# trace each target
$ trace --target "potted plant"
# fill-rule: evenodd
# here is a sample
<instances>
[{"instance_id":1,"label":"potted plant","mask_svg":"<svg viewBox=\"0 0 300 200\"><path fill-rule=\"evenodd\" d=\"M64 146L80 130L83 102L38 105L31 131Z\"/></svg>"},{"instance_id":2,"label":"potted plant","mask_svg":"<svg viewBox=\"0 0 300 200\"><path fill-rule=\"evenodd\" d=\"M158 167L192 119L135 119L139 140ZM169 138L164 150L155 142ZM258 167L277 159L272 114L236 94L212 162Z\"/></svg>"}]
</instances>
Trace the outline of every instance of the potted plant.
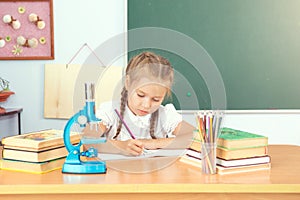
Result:
<instances>
[{"instance_id":1,"label":"potted plant","mask_svg":"<svg viewBox=\"0 0 300 200\"><path fill-rule=\"evenodd\" d=\"M5 102L10 95L14 94L14 92L10 91L9 86L9 81L6 80L0 77L0 102Z\"/></svg>"}]
</instances>

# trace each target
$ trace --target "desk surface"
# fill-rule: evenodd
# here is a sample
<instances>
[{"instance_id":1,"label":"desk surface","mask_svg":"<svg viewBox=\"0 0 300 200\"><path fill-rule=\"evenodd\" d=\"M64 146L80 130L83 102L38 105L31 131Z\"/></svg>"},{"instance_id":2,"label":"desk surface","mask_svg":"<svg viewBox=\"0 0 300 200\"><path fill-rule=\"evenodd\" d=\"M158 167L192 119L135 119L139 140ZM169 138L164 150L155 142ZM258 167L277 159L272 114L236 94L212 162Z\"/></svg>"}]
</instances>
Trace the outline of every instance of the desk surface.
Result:
<instances>
[{"instance_id":1,"label":"desk surface","mask_svg":"<svg viewBox=\"0 0 300 200\"><path fill-rule=\"evenodd\" d=\"M201 170L185 164L173 159L171 163L166 161L166 158L154 158L146 160L116 161L107 163L108 169L107 174L91 175L82 175L62 174L60 170L40 175L0 170L0 194L74 194L101 193L106 194L113 191L113 193L216 193L287 193L300 194L300 176L299 172L300 160L300 146L284 145L270 145L269 150L272 166L271 170L230 175L202 175ZM167 165L163 169L147 173L138 173L138 174L122 172L114 169L117 165L138 166L143 166L154 165L163 166L163 161Z\"/></svg>"}]
</instances>

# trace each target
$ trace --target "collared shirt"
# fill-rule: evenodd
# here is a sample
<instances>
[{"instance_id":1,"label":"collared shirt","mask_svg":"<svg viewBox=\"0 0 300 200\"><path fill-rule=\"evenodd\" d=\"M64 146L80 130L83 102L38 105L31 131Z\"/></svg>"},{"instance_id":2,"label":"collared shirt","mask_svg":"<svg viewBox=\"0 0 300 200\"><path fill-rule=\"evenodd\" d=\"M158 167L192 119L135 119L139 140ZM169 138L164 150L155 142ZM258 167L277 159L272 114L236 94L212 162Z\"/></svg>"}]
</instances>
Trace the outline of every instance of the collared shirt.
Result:
<instances>
[{"instance_id":1,"label":"collared shirt","mask_svg":"<svg viewBox=\"0 0 300 200\"><path fill-rule=\"evenodd\" d=\"M154 135L158 138L174 137L173 133L175 129L182 120L182 116L177 112L173 104L164 105L166 106L161 105L158 110L158 117L155 129L155 133ZM143 116L137 116L126 106L123 118L129 128L137 140L138 139L151 139L150 132L150 122L151 114ZM120 102L115 101L111 102L105 102L101 104L96 112L96 117L102 120L102 121L110 131L107 134L108 139L112 139L115 135L119 122L119 118L115 111L116 108L120 113ZM123 124L119 136L116 138L119 140L125 140L132 139L130 135Z\"/></svg>"}]
</instances>

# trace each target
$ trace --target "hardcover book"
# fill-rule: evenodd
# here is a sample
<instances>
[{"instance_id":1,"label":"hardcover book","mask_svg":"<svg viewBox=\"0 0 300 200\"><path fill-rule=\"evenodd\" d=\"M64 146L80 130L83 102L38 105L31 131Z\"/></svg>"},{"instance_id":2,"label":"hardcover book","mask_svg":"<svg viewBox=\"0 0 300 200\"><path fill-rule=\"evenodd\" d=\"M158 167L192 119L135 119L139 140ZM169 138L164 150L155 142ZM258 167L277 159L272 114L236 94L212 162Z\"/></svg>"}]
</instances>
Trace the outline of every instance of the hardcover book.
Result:
<instances>
[{"instance_id":1,"label":"hardcover book","mask_svg":"<svg viewBox=\"0 0 300 200\"><path fill-rule=\"evenodd\" d=\"M266 163L270 163L271 161L271 159L269 155L264 155L266 156L257 156L248 158L234 159L227 160L217 157L216 164L225 167L232 167L239 166L250 165ZM190 157L192 157L201 160L201 152L190 149L189 148L186 152L187 158Z\"/></svg>"},{"instance_id":2,"label":"hardcover book","mask_svg":"<svg viewBox=\"0 0 300 200\"><path fill-rule=\"evenodd\" d=\"M23 150L4 148L3 150L3 154L2 154L4 159L8 159L15 160L31 162L43 162L60 158L66 157L68 154L68 152L65 146L60 146L62 147L58 147L51 149L39 151L33 151Z\"/></svg>"},{"instance_id":3,"label":"hardcover book","mask_svg":"<svg viewBox=\"0 0 300 200\"><path fill-rule=\"evenodd\" d=\"M64 145L63 134L63 130L60 130L51 129L47 130L42 131L29 133L20 135L7 137L2 139L2 145L4 145L4 148L16 149L25 150L39 151L49 149L56 147L62 146ZM70 134L70 139L72 143L78 143L80 140L82 133L72 132Z\"/></svg>"},{"instance_id":4,"label":"hardcover book","mask_svg":"<svg viewBox=\"0 0 300 200\"><path fill-rule=\"evenodd\" d=\"M241 165L234 166L230 166L226 167L219 164L220 160L221 159L217 159L217 167L216 165L217 170L217 174L223 175L228 174L242 173L249 172L264 170L269 170L271 167L271 162L253 164ZM187 154L180 158L180 162L199 168L203 167L202 166L201 162L202 162L200 158L196 158Z\"/></svg>"},{"instance_id":5,"label":"hardcover book","mask_svg":"<svg viewBox=\"0 0 300 200\"><path fill-rule=\"evenodd\" d=\"M248 148L231 150L224 148L218 147L216 150L217 157L222 158L227 160L232 159L248 158L250 157L263 156L268 155L268 150L267 146L264 146L260 147Z\"/></svg>"},{"instance_id":6,"label":"hardcover book","mask_svg":"<svg viewBox=\"0 0 300 200\"><path fill-rule=\"evenodd\" d=\"M268 138L265 136L257 134L247 132L230 128L223 128L221 129L221 133L219 136L217 144L219 147L228 149L232 150L244 148L263 147L268 145Z\"/></svg>"},{"instance_id":7,"label":"hardcover book","mask_svg":"<svg viewBox=\"0 0 300 200\"><path fill-rule=\"evenodd\" d=\"M268 150L267 146L257 147L247 148L243 148L237 149L239 148L233 149L229 149L218 146L217 147L216 152L218 157L225 159L235 159L252 157L259 156L264 156L268 154ZM201 152L201 143L199 142L192 142L189 148L187 149L191 149L196 151Z\"/></svg>"},{"instance_id":8,"label":"hardcover book","mask_svg":"<svg viewBox=\"0 0 300 200\"><path fill-rule=\"evenodd\" d=\"M221 128L221 132L217 140L217 146L223 149L233 150L240 149L259 147L267 146L268 144L268 137L261 135L248 132L230 128L224 128ZM198 132L194 130L194 135L193 140L191 143L192 148L199 150L201 149L201 140Z\"/></svg>"},{"instance_id":9,"label":"hardcover book","mask_svg":"<svg viewBox=\"0 0 300 200\"><path fill-rule=\"evenodd\" d=\"M0 160L2 157L3 147L0 143Z\"/></svg>"},{"instance_id":10,"label":"hardcover book","mask_svg":"<svg viewBox=\"0 0 300 200\"><path fill-rule=\"evenodd\" d=\"M201 163L202 163L200 158L198 158L191 156L187 154L186 154L182 156L181 156L179 160L181 162L189 165L192 166L199 168L203 167L202 166Z\"/></svg>"},{"instance_id":11,"label":"hardcover book","mask_svg":"<svg viewBox=\"0 0 300 200\"><path fill-rule=\"evenodd\" d=\"M264 164L247 165L243 166L229 167L217 166L217 173L222 175L227 174L241 173L257 171L266 170L270 170L271 168L271 163L262 163Z\"/></svg>"},{"instance_id":12,"label":"hardcover book","mask_svg":"<svg viewBox=\"0 0 300 200\"><path fill-rule=\"evenodd\" d=\"M40 174L52 171L57 169L61 169L65 161L65 158L59 158L61 159L57 159L49 161L36 163L32 162L27 162L15 160L5 159L0 160L0 168L3 170L17 171L24 172L39 174Z\"/></svg>"},{"instance_id":13,"label":"hardcover book","mask_svg":"<svg viewBox=\"0 0 300 200\"><path fill-rule=\"evenodd\" d=\"M201 142L196 140L193 140L189 146L189 148L197 151L201 151Z\"/></svg>"},{"instance_id":14,"label":"hardcover book","mask_svg":"<svg viewBox=\"0 0 300 200\"><path fill-rule=\"evenodd\" d=\"M230 128L222 128L219 136L217 142L216 157L217 155L217 174L227 174L245 172L264 170L270 169L271 165L271 159L268 153L268 138L264 136ZM185 155L181 156L180 161L189 165L201 168L201 139L199 133L196 131L194 131L194 136L189 147L187 150Z\"/></svg>"}]
</instances>

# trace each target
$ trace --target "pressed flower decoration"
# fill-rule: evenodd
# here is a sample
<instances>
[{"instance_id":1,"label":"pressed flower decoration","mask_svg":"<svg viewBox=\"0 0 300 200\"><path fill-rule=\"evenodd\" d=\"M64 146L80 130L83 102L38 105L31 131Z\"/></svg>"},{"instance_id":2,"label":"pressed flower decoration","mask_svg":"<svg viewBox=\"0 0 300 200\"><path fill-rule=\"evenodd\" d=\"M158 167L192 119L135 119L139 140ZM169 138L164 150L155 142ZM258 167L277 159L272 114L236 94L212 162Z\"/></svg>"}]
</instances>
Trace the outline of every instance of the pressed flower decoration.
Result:
<instances>
[{"instance_id":1,"label":"pressed flower decoration","mask_svg":"<svg viewBox=\"0 0 300 200\"><path fill-rule=\"evenodd\" d=\"M53 38L53 30L52 32L53 24L53 15L52 0L40 1L29 0L17 1L13 0L5 1L0 1L0 23L1 27L0 34L0 60L5 59L20 59L24 58L37 60L40 56L43 59L54 59Z\"/></svg>"},{"instance_id":2,"label":"pressed flower decoration","mask_svg":"<svg viewBox=\"0 0 300 200\"><path fill-rule=\"evenodd\" d=\"M19 56L23 51L22 47L18 45L14 45L14 49L12 51L13 54L17 56Z\"/></svg>"},{"instance_id":3,"label":"pressed flower decoration","mask_svg":"<svg viewBox=\"0 0 300 200\"><path fill-rule=\"evenodd\" d=\"M6 36L5 38L6 42L10 42L11 40L11 36Z\"/></svg>"},{"instance_id":4,"label":"pressed flower decoration","mask_svg":"<svg viewBox=\"0 0 300 200\"><path fill-rule=\"evenodd\" d=\"M45 23L37 14L33 13L31 13L28 17L29 21L33 23L37 26L38 29L44 29L46 24Z\"/></svg>"},{"instance_id":5,"label":"pressed flower decoration","mask_svg":"<svg viewBox=\"0 0 300 200\"><path fill-rule=\"evenodd\" d=\"M26 39L26 38L22 36L18 36L20 37L17 37L17 43L20 47L21 46L32 48L36 48L38 45L38 40L36 38Z\"/></svg>"},{"instance_id":6,"label":"pressed flower decoration","mask_svg":"<svg viewBox=\"0 0 300 200\"><path fill-rule=\"evenodd\" d=\"M12 16L8 14L6 15L4 15L2 20L3 20L4 23L10 25L13 29L18 30L16 29L20 29L21 25L20 21L17 19L16 19Z\"/></svg>"},{"instance_id":7,"label":"pressed flower decoration","mask_svg":"<svg viewBox=\"0 0 300 200\"><path fill-rule=\"evenodd\" d=\"M39 40L40 44L45 44L46 42L46 38L45 37L41 37Z\"/></svg>"},{"instance_id":8,"label":"pressed flower decoration","mask_svg":"<svg viewBox=\"0 0 300 200\"><path fill-rule=\"evenodd\" d=\"M4 39L0 37L0 48L4 47L5 45L5 39Z\"/></svg>"},{"instance_id":9,"label":"pressed flower decoration","mask_svg":"<svg viewBox=\"0 0 300 200\"><path fill-rule=\"evenodd\" d=\"M18 8L18 12L21 14L24 14L26 10L25 7L21 6Z\"/></svg>"}]
</instances>

